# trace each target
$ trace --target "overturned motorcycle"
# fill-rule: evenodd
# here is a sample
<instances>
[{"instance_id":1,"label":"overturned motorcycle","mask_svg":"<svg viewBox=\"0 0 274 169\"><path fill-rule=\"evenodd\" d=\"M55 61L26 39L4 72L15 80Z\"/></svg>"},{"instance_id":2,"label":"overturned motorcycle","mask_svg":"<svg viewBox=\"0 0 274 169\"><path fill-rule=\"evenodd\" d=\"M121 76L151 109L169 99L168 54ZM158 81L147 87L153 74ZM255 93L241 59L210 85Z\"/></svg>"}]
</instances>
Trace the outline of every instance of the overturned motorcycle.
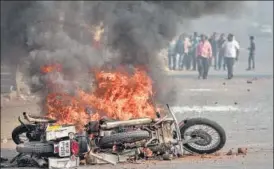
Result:
<instances>
[{"instance_id":1,"label":"overturned motorcycle","mask_svg":"<svg viewBox=\"0 0 274 169\"><path fill-rule=\"evenodd\" d=\"M79 165L79 160L85 160L87 164L109 163L114 165L120 162L125 162L131 160L136 160L149 155L145 150L149 150L153 155L164 158L174 156L182 156L185 150L193 153L204 154L208 154L213 153L219 150L225 145L226 139L225 132L221 126L214 122L203 118L195 118L184 120L180 123L178 123L174 114L167 105L168 111L167 115L162 117L156 112L157 118L144 118L122 121L118 121L104 118L98 121L92 121L85 125L85 134L76 134L75 126L63 125L54 125L56 120L40 117L35 117L24 113L24 118L31 124L25 124L19 119L22 124L13 130L12 137L17 146L16 149L20 154L30 154L39 159L38 166L47 166L50 168L56 168L75 167ZM20 139L21 134L26 134L28 141Z\"/></svg>"}]
</instances>

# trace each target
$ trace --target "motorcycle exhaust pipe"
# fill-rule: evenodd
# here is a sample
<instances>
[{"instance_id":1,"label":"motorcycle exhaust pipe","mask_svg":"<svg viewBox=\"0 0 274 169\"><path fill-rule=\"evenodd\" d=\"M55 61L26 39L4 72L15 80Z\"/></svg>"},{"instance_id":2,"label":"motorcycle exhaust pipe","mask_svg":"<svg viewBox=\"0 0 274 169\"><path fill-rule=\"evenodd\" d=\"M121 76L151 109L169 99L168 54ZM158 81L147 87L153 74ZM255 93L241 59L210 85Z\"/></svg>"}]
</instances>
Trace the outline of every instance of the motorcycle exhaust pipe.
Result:
<instances>
[{"instance_id":1,"label":"motorcycle exhaust pipe","mask_svg":"<svg viewBox=\"0 0 274 169\"><path fill-rule=\"evenodd\" d=\"M148 124L152 122L152 119L148 118L143 118L141 119L137 119L129 120L121 121L105 122L101 125L101 128L106 130L111 129L118 127L126 127L136 125L143 125Z\"/></svg>"}]
</instances>

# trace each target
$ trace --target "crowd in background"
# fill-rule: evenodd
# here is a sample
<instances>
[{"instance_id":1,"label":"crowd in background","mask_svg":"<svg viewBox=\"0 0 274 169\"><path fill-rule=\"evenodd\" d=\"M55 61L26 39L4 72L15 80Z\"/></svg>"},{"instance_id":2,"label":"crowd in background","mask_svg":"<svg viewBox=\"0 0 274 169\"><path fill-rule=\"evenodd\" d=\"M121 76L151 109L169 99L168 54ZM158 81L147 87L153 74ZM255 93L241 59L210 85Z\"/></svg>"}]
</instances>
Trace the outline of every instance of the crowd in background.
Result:
<instances>
[{"instance_id":1,"label":"crowd in background","mask_svg":"<svg viewBox=\"0 0 274 169\"><path fill-rule=\"evenodd\" d=\"M193 35L188 35L184 33L180 35L178 39L171 42L168 49L168 65L170 70L190 70L194 71L198 70L199 75L198 78L207 79L208 72L210 67L213 66L215 70L227 70L229 80L233 77L233 68L234 62L238 60L240 47L238 42L235 39L234 35L230 34L226 35L223 33L219 35L215 32L209 37L203 34L198 35L198 33L194 31ZM249 57L248 62L249 64L247 70L255 69L254 55L255 49L254 37L252 35L250 38ZM250 66L252 62L252 67Z\"/></svg>"}]
</instances>

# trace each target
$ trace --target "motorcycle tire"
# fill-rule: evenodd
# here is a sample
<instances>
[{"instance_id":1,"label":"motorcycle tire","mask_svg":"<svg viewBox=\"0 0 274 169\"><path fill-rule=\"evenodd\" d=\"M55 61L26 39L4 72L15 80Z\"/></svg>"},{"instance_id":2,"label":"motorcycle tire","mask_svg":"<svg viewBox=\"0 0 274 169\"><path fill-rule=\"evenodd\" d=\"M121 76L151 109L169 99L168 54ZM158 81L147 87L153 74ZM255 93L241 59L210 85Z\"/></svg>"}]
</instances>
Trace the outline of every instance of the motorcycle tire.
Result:
<instances>
[{"instance_id":1,"label":"motorcycle tire","mask_svg":"<svg viewBox=\"0 0 274 169\"><path fill-rule=\"evenodd\" d=\"M118 133L107 136L102 137L99 142L100 147L105 148L112 148L113 145L116 144L131 143L139 141L144 139L148 139L150 137L149 132L141 130L137 131L134 131Z\"/></svg>"},{"instance_id":2,"label":"motorcycle tire","mask_svg":"<svg viewBox=\"0 0 274 169\"><path fill-rule=\"evenodd\" d=\"M79 153L80 159L84 159L85 155L89 150L89 146L90 142L89 143L89 138L88 138L84 136L80 136L76 138L77 141L79 145Z\"/></svg>"},{"instance_id":3,"label":"motorcycle tire","mask_svg":"<svg viewBox=\"0 0 274 169\"><path fill-rule=\"evenodd\" d=\"M20 144L16 146L16 151L20 153L25 153L32 154L30 153L39 154L53 153L54 151L54 146L50 143L34 142L28 142L26 143Z\"/></svg>"},{"instance_id":4,"label":"motorcycle tire","mask_svg":"<svg viewBox=\"0 0 274 169\"><path fill-rule=\"evenodd\" d=\"M21 141L19 137L21 134L29 132L29 130L27 129L34 130L35 128L35 126L34 125L26 124L25 125L21 125L16 127L12 132L12 138L15 144L18 144L25 143ZM28 139L30 139L29 137Z\"/></svg>"},{"instance_id":5,"label":"motorcycle tire","mask_svg":"<svg viewBox=\"0 0 274 169\"><path fill-rule=\"evenodd\" d=\"M197 144L195 143L185 143L183 147L189 151L200 154L210 154L214 153L223 148L226 142L226 135L224 130L220 125L213 121L203 118L193 118L191 119L186 120L182 126L180 126L180 131L182 139L186 139L184 137L184 135L188 128L192 127L196 125L200 125L207 126L215 130L219 136L219 139L218 144L208 149L200 149L193 147L193 144ZM211 139L210 143L212 141Z\"/></svg>"}]
</instances>

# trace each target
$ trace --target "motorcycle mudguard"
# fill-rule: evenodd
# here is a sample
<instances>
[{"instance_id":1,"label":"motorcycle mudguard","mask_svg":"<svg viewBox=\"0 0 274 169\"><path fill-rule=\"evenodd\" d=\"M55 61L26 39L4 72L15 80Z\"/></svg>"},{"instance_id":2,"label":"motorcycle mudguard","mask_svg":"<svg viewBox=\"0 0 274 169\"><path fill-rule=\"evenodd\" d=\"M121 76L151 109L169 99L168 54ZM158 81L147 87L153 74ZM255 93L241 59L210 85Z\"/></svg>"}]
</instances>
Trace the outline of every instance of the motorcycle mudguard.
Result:
<instances>
[{"instance_id":1,"label":"motorcycle mudguard","mask_svg":"<svg viewBox=\"0 0 274 169\"><path fill-rule=\"evenodd\" d=\"M48 141L55 140L59 138L69 137L69 133L76 133L76 129L75 126L48 126L47 130L46 131L46 140Z\"/></svg>"}]
</instances>

